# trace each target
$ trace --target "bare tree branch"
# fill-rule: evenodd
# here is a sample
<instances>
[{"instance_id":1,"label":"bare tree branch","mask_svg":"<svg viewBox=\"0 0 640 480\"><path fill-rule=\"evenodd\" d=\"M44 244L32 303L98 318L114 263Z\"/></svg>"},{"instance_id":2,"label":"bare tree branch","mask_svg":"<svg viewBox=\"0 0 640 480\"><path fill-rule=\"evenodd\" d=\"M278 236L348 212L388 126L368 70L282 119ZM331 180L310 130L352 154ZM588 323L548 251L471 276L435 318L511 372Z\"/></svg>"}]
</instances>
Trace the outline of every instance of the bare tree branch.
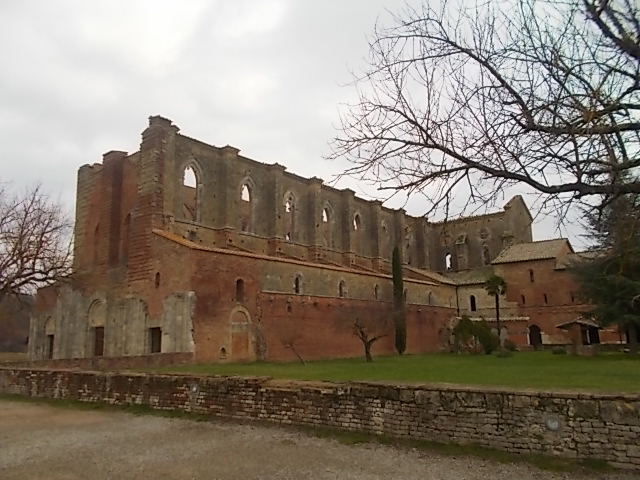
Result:
<instances>
[{"instance_id":1,"label":"bare tree branch","mask_svg":"<svg viewBox=\"0 0 640 480\"><path fill-rule=\"evenodd\" d=\"M19 196L11 196L5 188L0 188L0 301L5 295L33 293L35 289L51 284L68 276L71 272L71 224L62 211L60 206L50 201L38 185Z\"/></svg>"},{"instance_id":2,"label":"bare tree branch","mask_svg":"<svg viewBox=\"0 0 640 480\"><path fill-rule=\"evenodd\" d=\"M466 205L494 203L504 189L518 185L538 193L545 208L566 212L574 203L591 208L620 195L640 193L640 10L632 0L597 0L561 1L526 0L510 3L487 1L470 8L467 2L456 4L447 1L439 10L426 3L420 10L409 8L394 18L394 27L377 28L370 44L369 70L355 80L360 99L345 110L340 131L334 140L332 157L346 157L352 164L343 174L372 181L381 189L425 193L429 212L449 207L455 195L466 199Z\"/></svg>"}]
</instances>

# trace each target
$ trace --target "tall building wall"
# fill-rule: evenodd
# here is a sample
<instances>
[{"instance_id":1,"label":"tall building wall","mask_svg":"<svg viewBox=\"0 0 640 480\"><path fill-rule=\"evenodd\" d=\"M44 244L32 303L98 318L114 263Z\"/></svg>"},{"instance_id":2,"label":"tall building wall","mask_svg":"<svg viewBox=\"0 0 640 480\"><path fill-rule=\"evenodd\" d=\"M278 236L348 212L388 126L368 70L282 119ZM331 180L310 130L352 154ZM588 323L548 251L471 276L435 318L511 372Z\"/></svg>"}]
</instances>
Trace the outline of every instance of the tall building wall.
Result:
<instances>
[{"instance_id":1,"label":"tall building wall","mask_svg":"<svg viewBox=\"0 0 640 480\"><path fill-rule=\"evenodd\" d=\"M130 281L140 280L149 274L149 231L153 228L163 228L210 245L246 249L255 252L358 267L376 271L388 271L393 248L397 245L401 250L404 263L419 268L436 271L472 269L489 263L507 244L531 241L531 217L522 199L514 196L502 212L436 223L385 207L379 202L360 199L349 189L339 190L326 185L318 178L305 179L289 172L282 165L261 163L245 157L234 147L215 147L180 134L177 127L163 117L151 117L149 127L144 131L140 151L129 156L122 152L108 152L102 165L84 166L79 171L76 245L80 266L94 264L91 251L97 252L98 263L120 265L127 256ZM185 187L182 180L186 169L193 169L197 180L196 188ZM102 239L94 238L96 229ZM129 259L129 251L136 253Z\"/></svg>"}]
</instances>

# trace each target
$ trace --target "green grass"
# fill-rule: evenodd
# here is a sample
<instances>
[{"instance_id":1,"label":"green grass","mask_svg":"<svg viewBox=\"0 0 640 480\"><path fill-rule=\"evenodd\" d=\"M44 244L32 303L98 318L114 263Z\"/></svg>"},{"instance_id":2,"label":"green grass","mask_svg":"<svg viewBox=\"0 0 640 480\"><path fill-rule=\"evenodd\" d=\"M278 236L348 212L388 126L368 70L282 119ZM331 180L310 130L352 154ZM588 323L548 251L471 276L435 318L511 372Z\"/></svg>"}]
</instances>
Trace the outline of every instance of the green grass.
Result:
<instances>
[{"instance_id":1,"label":"green grass","mask_svg":"<svg viewBox=\"0 0 640 480\"><path fill-rule=\"evenodd\" d=\"M154 371L169 373L186 373L220 375L266 376L277 378L324 381L380 381L502 386L521 388L561 390L578 390L602 392L640 392L640 358L619 353L605 354L595 357L581 357L566 355L553 355L549 352L519 352L510 357L502 358L492 355L470 355L440 354L376 357L373 363L367 363L359 358L308 362L304 365L297 363L205 364L165 367Z\"/></svg>"}]
</instances>

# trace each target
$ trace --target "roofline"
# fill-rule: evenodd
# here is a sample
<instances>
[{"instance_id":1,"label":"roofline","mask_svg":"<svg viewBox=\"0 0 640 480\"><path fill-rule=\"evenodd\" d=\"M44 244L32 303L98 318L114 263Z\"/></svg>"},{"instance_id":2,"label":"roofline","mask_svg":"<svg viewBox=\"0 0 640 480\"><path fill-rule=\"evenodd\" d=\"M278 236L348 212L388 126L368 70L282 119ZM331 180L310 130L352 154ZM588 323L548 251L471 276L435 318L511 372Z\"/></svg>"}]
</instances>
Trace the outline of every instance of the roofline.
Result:
<instances>
[{"instance_id":1,"label":"roofline","mask_svg":"<svg viewBox=\"0 0 640 480\"><path fill-rule=\"evenodd\" d=\"M392 275L353 269L320 263L310 262L259 254L205 246L191 241L170 232L160 229L151 229L154 234L165 239L190 249L215 253L230 255L291 264L323 269L387 279L392 279ZM413 283L436 286L440 284L445 284L444 282L436 283L436 281L431 282L404 277L404 280Z\"/></svg>"},{"instance_id":2,"label":"roofline","mask_svg":"<svg viewBox=\"0 0 640 480\"><path fill-rule=\"evenodd\" d=\"M521 245L536 243L540 243L560 241L564 241L569 247L571 253L575 253L575 252L568 238L564 237L559 238L540 240L529 242L525 242L512 245L503 250L491 263L491 265L499 264L527 262L539 260L546 260L555 259L558 257L555 255L549 254L549 256L519 260L504 260L498 261L499 256L505 251L511 248Z\"/></svg>"}]
</instances>

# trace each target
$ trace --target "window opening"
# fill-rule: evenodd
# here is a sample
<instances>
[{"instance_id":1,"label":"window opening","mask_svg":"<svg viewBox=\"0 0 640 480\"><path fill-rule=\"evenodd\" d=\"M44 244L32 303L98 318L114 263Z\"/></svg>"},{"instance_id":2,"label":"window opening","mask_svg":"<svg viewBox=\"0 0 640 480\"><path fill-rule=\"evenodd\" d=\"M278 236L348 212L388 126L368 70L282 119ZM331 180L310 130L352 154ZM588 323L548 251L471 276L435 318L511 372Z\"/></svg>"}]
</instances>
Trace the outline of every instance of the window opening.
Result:
<instances>
[{"instance_id":1,"label":"window opening","mask_svg":"<svg viewBox=\"0 0 640 480\"><path fill-rule=\"evenodd\" d=\"M346 285L344 281L340 281L339 284L339 289L338 287L339 293L338 291L339 297L341 297L342 298L346 296Z\"/></svg>"},{"instance_id":2,"label":"window opening","mask_svg":"<svg viewBox=\"0 0 640 480\"><path fill-rule=\"evenodd\" d=\"M149 329L150 349L150 353L161 353L162 349L161 347L162 339L162 331L160 327L153 327Z\"/></svg>"},{"instance_id":3,"label":"window opening","mask_svg":"<svg viewBox=\"0 0 640 480\"><path fill-rule=\"evenodd\" d=\"M447 253L445 256L445 269L448 270L452 270L452 255L451 253Z\"/></svg>"},{"instance_id":4,"label":"window opening","mask_svg":"<svg viewBox=\"0 0 640 480\"><path fill-rule=\"evenodd\" d=\"M245 287L244 280L242 279L237 279L236 282L236 290L235 297L236 301L241 302L243 302L245 298Z\"/></svg>"},{"instance_id":5,"label":"window opening","mask_svg":"<svg viewBox=\"0 0 640 480\"><path fill-rule=\"evenodd\" d=\"M361 226L361 219L359 214L355 214L354 218L353 219L353 229L356 231L360 230Z\"/></svg>"},{"instance_id":6,"label":"window opening","mask_svg":"<svg viewBox=\"0 0 640 480\"><path fill-rule=\"evenodd\" d=\"M547 304L548 304L548 298L546 293L543 294L544 299L544 303Z\"/></svg>"},{"instance_id":7,"label":"window opening","mask_svg":"<svg viewBox=\"0 0 640 480\"><path fill-rule=\"evenodd\" d=\"M376 300L379 299L379 287L377 283L374 287L374 297Z\"/></svg>"},{"instance_id":8,"label":"window opening","mask_svg":"<svg viewBox=\"0 0 640 480\"><path fill-rule=\"evenodd\" d=\"M293 211L294 205L293 199L290 195L290 197L288 197L285 203L285 211L286 213L290 213Z\"/></svg>"},{"instance_id":9,"label":"window opening","mask_svg":"<svg viewBox=\"0 0 640 480\"><path fill-rule=\"evenodd\" d=\"M155 288L159 288L161 279L160 273L156 271L154 283L155 284Z\"/></svg>"},{"instance_id":10,"label":"window opening","mask_svg":"<svg viewBox=\"0 0 640 480\"><path fill-rule=\"evenodd\" d=\"M528 329L529 344L535 348L542 345L542 333L540 328L536 325L530 325Z\"/></svg>"},{"instance_id":11,"label":"window opening","mask_svg":"<svg viewBox=\"0 0 640 480\"><path fill-rule=\"evenodd\" d=\"M247 202L251 202L251 192L247 184L242 185L241 194L241 200Z\"/></svg>"},{"instance_id":12,"label":"window opening","mask_svg":"<svg viewBox=\"0 0 640 480\"><path fill-rule=\"evenodd\" d=\"M98 357L104 355L104 327L94 327L94 356Z\"/></svg>"},{"instance_id":13,"label":"window opening","mask_svg":"<svg viewBox=\"0 0 640 480\"><path fill-rule=\"evenodd\" d=\"M183 185L188 187L195 188L197 187L197 179L194 168L190 166L184 170L183 179Z\"/></svg>"},{"instance_id":14,"label":"window opening","mask_svg":"<svg viewBox=\"0 0 640 480\"><path fill-rule=\"evenodd\" d=\"M198 180L194 166L188 166L183 170L182 189L181 193L182 203L182 213L184 218L188 220L197 221L198 186Z\"/></svg>"},{"instance_id":15,"label":"window opening","mask_svg":"<svg viewBox=\"0 0 640 480\"><path fill-rule=\"evenodd\" d=\"M521 301L522 305L525 305L526 304L526 300L524 295L521 295Z\"/></svg>"},{"instance_id":16,"label":"window opening","mask_svg":"<svg viewBox=\"0 0 640 480\"><path fill-rule=\"evenodd\" d=\"M534 271L531 269L529 269L529 278L531 283L534 283Z\"/></svg>"},{"instance_id":17,"label":"window opening","mask_svg":"<svg viewBox=\"0 0 640 480\"><path fill-rule=\"evenodd\" d=\"M294 280L294 293L299 294L301 293L301 280L300 276L296 276Z\"/></svg>"},{"instance_id":18,"label":"window opening","mask_svg":"<svg viewBox=\"0 0 640 480\"><path fill-rule=\"evenodd\" d=\"M53 358L54 346L54 336L55 335L51 334L47 336L47 350L46 355L47 359L51 359Z\"/></svg>"},{"instance_id":19,"label":"window opening","mask_svg":"<svg viewBox=\"0 0 640 480\"><path fill-rule=\"evenodd\" d=\"M471 295L470 298L470 310L474 312L477 310L476 301L476 299L474 295Z\"/></svg>"}]
</instances>

